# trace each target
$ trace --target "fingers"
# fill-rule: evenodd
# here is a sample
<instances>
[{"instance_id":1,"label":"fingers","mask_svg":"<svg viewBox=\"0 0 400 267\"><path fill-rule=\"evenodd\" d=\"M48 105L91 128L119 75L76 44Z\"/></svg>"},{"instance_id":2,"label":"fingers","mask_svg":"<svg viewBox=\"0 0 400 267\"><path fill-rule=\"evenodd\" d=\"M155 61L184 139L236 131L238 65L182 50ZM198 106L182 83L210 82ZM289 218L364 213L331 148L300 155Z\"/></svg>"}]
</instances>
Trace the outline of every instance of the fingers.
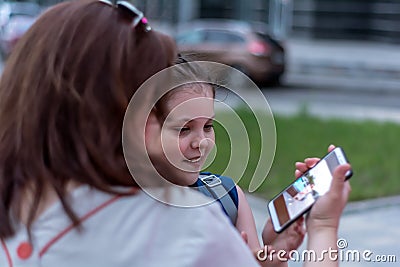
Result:
<instances>
[{"instance_id":1,"label":"fingers","mask_svg":"<svg viewBox=\"0 0 400 267\"><path fill-rule=\"evenodd\" d=\"M338 166L335 170L333 174L333 177L331 185L331 191L336 194L340 194L344 193L346 198L347 197L351 190L349 182L346 181L346 174L351 168L352 167L348 164L343 164Z\"/></svg>"},{"instance_id":2,"label":"fingers","mask_svg":"<svg viewBox=\"0 0 400 267\"><path fill-rule=\"evenodd\" d=\"M337 186L343 186L343 184L346 179L346 174L349 170L350 172L351 166L348 164L344 164L340 165L334 170L333 175L332 187Z\"/></svg>"},{"instance_id":3,"label":"fingers","mask_svg":"<svg viewBox=\"0 0 400 267\"><path fill-rule=\"evenodd\" d=\"M299 177L309 169L313 167L320 159L318 158L308 158L303 162L296 162L295 165L296 168L295 173L295 177L297 178Z\"/></svg>"},{"instance_id":4,"label":"fingers","mask_svg":"<svg viewBox=\"0 0 400 267\"><path fill-rule=\"evenodd\" d=\"M329 152L330 152L334 149L336 148L332 143L330 146L329 144L328 151Z\"/></svg>"},{"instance_id":5,"label":"fingers","mask_svg":"<svg viewBox=\"0 0 400 267\"><path fill-rule=\"evenodd\" d=\"M296 168L295 173L295 177L297 178L299 177L309 169L313 167L320 159L318 158L307 158L303 161L305 162L296 162L295 165ZM332 144L328 146L328 152L330 152L336 148L336 146Z\"/></svg>"},{"instance_id":6,"label":"fingers","mask_svg":"<svg viewBox=\"0 0 400 267\"><path fill-rule=\"evenodd\" d=\"M319 162L320 160L320 158L319 158L313 157L315 158L307 158L305 159L305 163L308 168L311 168L315 166L315 164Z\"/></svg>"},{"instance_id":7,"label":"fingers","mask_svg":"<svg viewBox=\"0 0 400 267\"><path fill-rule=\"evenodd\" d=\"M315 165L320 159L318 158L307 158L303 161L305 162L297 162L295 163L296 169L302 172L308 171L307 170Z\"/></svg>"},{"instance_id":8,"label":"fingers","mask_svg":"<svg viewBox=\"0 0 400 267\"><path fill-rule=\"evenodd\" d=\"M303 225L304 221L304 217L302 215L300 218L296 220L294 224L297 226L299 226Z\"/></svg>"},{"instance_id":9,"label":"fingers","mask_svg":"<svg viewBox=\"0 0 400 267\"><path fill-rule=\"evenodd\" d=\"M300 237L304 237L304 236L306 232L306 230L304 226L304 218L303 216L301 217L296 221L295 230Z\"/></svg>"},{"instance_id":10,"label":"fingers","mask_svg":"<svg viewBox=\"0 0 400 267\"><path fill-rule=\"evenodd\" d=\"M299 178L303 173L301 171L297 170L295 170L295 178Z\"/></svg>"}]
</instances>

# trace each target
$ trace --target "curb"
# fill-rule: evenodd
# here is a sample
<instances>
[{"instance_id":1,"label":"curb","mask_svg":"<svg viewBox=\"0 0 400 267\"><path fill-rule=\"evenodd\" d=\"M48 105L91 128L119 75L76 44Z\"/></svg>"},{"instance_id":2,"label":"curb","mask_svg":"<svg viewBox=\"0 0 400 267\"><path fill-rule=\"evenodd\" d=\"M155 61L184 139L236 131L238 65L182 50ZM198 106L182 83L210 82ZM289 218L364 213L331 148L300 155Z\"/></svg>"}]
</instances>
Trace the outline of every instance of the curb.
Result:
<instances>
[{"instance_id":1,"label":"curb","mask_svg":"<svg viewBox=\"0 0 400 267\"><path fill-rule=\"evenodd\" d=\"M348 202L343 213L344 216L354 214L366 212L378 209L396 206L400 207L400 196L392 196L366 200L360 201ZM252 209L255 216L261 216L258 214L262 213L263 218L268 216L267 204L269 200L264 199L253 194L247 193L246 197Z\"/></svg>"},{"instance_id":2,"label":"curb","mask_svg":"<svg viewBox=\"0 0 400 267\"><path fill-rule=\"evenodd\" d=\"M333 60L309 59L288 60L288 68L283 78L283 83L293 87L305 87L330 89L339 90L355 90L360 91L400 93L400 66L378 65L372 65L371 63L359 62L342 62Z\"/></svg>"},{"instance_id":3,"label":"curb","mask_svg":"<svg viewBox=\"0 0 400 267\"><path fill-rule=\"evenodd\" d=\"M380 94L400 94L400 80L392 80L366 79L342 77L330 75L331 76L312 74L314 75L306 74L308 75L297 73L291 73L287 72L282 81L283 87L296 88L303 88L323 90L341 91L364 92Z\"/></svg>"},{"instance_id":4,"label":"curb","mask_svg":"<svg viewBox=\"0 0 400 267\"><path fill-rule=\"evenodd\" d=\"M311 73L315 73L337 75L342 75L346 77L360 77L369 79L374 78L379 78L388 79L399 80L400 74L400 66L390 66L388 65L384 66L374 65L370 63L353 61L355 62L343 62L331 60L309 60L293 60L293 62L289 62L290 66L289 67L292 72L303 74Z\"/></svg>"},{"instance_id":5,"label":"curb","mask_svg":"<svg viewBox=\"0 0 400 267\"><path fill-rule=\"evenodd\" d=\"M348 214L352 214L365 212L378 209L396 206L400 207L400 196L388 196L390 197L385 197L379 198L360 201L350 202L346 205L346 207L344 211L344 215Z\"/></svg>"}]
</instances>

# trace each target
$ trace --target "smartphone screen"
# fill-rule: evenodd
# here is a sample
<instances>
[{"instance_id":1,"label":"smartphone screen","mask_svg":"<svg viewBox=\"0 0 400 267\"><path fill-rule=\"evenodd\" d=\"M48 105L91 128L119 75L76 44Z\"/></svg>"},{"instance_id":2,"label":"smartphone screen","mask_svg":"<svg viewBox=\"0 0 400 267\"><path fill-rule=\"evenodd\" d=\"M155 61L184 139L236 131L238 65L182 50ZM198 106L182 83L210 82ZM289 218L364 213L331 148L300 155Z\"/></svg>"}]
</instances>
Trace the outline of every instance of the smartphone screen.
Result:
<instances>
[{"instance_id":1,"label":"smartphone screen","mask_svg":"<svg viewBox=\"0 0 400 267\"><path fill-rule=\"evenodd\" d=\"M329 190L332 178L332 175L337 166L348 162L341 148L335 148L322 159L311 169L302 176L297 179L283 191L279 194L269 203L268 207L275 231L280 232L310 209L319 196L323 195ZM353 174L350 172L345 175L349 178Z\"/></svg>"}]
</instances>

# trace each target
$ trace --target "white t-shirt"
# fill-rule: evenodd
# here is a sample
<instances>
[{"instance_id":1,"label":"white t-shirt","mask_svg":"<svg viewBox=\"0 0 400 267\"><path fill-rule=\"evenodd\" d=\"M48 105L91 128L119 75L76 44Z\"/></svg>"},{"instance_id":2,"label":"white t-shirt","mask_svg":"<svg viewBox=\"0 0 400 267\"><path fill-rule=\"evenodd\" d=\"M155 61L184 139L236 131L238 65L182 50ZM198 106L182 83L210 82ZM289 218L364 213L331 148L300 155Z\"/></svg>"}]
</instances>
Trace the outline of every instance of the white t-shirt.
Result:
<instances>
[{"instance_id":1,"label":"white t-shirt","mask_svg":"<svg viewBox=\"0 0 400 267\"><path fill-rule=\"evenodd\" d=\"M82 225L81 232L72 226L60 203L56 203L43 213L33 225L32 230L32 244L28 242L28 238L25 227L20 227L15 236L1 242L0 255L0 266L59 267L124 267L135 266L139 267L154 266L173 267L194 266L231 266L250 267L258 265L250 250L230 223L218 204L214 204L193 208L183 208L170 206L153 199L141 191L133 196L124 197L107 194L83 185L71 193L72 206L81 219ZM184 199L205 198L200 194L193 191L182 193L172 188L173 195Z\"/></svg>"}]
</instances>

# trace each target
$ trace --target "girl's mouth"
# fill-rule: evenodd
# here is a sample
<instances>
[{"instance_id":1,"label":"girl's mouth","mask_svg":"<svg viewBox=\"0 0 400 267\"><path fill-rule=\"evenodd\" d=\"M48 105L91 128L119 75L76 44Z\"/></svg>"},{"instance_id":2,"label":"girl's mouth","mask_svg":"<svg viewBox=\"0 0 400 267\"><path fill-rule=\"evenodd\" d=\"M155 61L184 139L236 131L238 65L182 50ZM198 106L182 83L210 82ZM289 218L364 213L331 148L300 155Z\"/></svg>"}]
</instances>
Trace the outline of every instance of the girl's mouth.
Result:
<instances>
[{"instance_id":1,"label":"girl's mouth","mask_svg":"<svg viewBox=\"0 0 400 267\"><path fill-rule=\"evenodd\" d=\"M193 157L195 158L187 159L186 160L187 162L192 163L196 163L200 162L201 158L202 157Z\"/></svg>"}]
</instances>

